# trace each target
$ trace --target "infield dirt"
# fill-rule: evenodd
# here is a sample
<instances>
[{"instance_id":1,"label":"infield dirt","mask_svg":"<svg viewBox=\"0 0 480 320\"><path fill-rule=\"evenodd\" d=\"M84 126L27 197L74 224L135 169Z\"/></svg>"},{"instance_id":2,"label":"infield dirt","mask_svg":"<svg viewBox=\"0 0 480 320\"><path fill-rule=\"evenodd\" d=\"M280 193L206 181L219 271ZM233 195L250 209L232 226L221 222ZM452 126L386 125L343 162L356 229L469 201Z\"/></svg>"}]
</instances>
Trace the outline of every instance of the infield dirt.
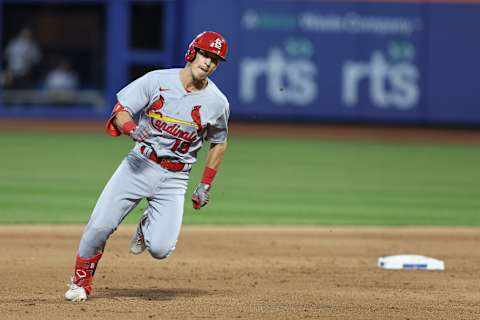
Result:
<instances>
[{"instance_id":1,"label":"infield dirt","mask_svg":"<svg viewBox=\"0 0 480 320\"><path fill-rule=\"evenodd\" d=\"M110 238L103 258L97 270L93 295L86 303L72 303L63 300L63 294L73 269L73 261L83 226L0 226L0 270L2 279L0 289L0 319L299 319L480 319L480 228L414 228L259 226L184 226L176 250L167 260L155 260L146 253L136 257L128 253L128 243L135 226L124 225ZM403 253L422 254L445 260L446 271L390 271L376 268L377 257Z\"/></svg>"}]
</instances>

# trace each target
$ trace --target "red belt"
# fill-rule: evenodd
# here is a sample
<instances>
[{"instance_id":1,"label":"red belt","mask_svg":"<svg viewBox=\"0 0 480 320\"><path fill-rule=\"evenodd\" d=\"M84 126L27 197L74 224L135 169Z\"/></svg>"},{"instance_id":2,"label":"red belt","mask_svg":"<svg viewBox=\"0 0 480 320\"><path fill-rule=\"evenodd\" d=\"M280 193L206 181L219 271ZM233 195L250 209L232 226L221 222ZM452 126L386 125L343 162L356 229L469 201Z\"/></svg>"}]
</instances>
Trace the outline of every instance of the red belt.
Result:
<instances>
[{"instance_id":1,"label":"red belt","mask_svg":"<svg viewBox=\"0 0 480 320\"><path fill-rule=\"evenodd\" d=\"M157 157L156 153L152 151L148 157L151 161L155 162L161 166L162 167L170 171L181 171L185 168L185 164L180 162L171 160L167 158L161 158ZM143 155L145 149L145 145L140 147L140 151Z\"/></svg>"}]
</instances>

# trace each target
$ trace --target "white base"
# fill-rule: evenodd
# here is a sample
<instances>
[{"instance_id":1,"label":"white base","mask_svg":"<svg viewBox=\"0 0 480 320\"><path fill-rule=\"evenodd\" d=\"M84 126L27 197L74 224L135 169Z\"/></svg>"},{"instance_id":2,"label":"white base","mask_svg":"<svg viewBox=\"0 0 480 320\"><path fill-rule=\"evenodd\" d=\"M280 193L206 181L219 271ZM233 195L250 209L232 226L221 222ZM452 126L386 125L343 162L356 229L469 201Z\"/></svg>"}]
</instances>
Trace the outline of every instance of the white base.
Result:
<instances>
[{"instance_id":1,"label":"white base","mask_svg":"<svg viewBox=\"0 0 480 320\"><path fill-rule=\"evenodd\" d=\"M392 256L380 257L377 264L379 268L396 270L405 269L410 269L435 270L445 270L445 265L443 261L429 257L418 255L394 255Z\"/></svg>"}]
</instances>

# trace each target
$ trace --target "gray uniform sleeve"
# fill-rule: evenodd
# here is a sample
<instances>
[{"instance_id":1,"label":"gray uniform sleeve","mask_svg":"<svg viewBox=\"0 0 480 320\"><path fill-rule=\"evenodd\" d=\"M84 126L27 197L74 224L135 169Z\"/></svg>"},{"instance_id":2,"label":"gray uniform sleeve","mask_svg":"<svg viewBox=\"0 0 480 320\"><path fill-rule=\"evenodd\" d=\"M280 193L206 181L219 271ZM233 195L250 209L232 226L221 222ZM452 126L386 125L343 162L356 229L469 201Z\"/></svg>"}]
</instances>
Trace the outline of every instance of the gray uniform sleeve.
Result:
<instances>
[{"instance_id":1,"label":"gray uniform sleeve","mask_svg":"<svg viewBox=\"0 0 480 320\"><path fill-rule=\"evenodd\" d=\"M227 105L223 112L215 121L215 122L208 126L206 136L206 140L211 143L225 143L227 139L228 133L229 108Z\"/></svg>"},{"instance_id":2,"label":"gray uniform sleeve","mask_svg":"<svg viewBox=\"0 0 480 320\"><path fill-rule=\"evenodd\" d=\"M149 105L151 98L154 93L154 89L155 81L153 81L152 73L150 72L132 82L125 87L117 93L117 99L120 104L130 110L132 114L135 114L142 110Z\"/></svg>"}]
</instances>

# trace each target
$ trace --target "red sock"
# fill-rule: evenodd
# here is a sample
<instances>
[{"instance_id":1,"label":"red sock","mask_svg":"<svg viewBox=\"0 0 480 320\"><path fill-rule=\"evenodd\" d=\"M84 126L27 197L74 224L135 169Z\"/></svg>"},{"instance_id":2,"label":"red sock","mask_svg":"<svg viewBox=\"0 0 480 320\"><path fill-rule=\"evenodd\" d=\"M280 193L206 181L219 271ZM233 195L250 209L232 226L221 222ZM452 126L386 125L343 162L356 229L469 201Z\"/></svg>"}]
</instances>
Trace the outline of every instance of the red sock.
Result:
<instances>
[{"instance_id":1,"label":"red sock","mask_svg":"<svg viewBox=\"0 0 480 320\"><path fill-rule=\"evenodd\" d=\"M77 254L76 258L76 262L74 275L73 282L77 285L83 287L88 295L92 292L93 277L97 266L100 259L103 253L101 253L89 258L82 258Z\"/></svg>"}]
</instances>

